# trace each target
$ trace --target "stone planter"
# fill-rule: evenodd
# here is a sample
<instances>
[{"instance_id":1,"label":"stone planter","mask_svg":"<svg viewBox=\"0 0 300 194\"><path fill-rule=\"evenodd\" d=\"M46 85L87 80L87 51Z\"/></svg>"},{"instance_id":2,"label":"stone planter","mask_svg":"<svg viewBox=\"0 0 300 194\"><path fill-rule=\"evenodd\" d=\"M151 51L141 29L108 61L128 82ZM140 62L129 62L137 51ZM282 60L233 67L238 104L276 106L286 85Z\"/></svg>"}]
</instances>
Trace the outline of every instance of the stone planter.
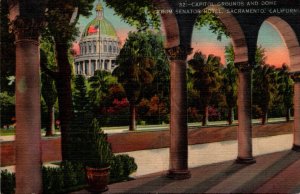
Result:
<instances>
[{"instance_id":1,"label":"stone planter","mask_svg":"<svg viewBox=\"0 0 300 194\"><path fill-rule=\"evenodd\" d=\"M102 168L94 168L86 167L86 172L87 182L89 186L88 189L89 192L96 193L103 192L108 190L108 186L110 173L110 167Z\"/></svg>"}]
</instances>

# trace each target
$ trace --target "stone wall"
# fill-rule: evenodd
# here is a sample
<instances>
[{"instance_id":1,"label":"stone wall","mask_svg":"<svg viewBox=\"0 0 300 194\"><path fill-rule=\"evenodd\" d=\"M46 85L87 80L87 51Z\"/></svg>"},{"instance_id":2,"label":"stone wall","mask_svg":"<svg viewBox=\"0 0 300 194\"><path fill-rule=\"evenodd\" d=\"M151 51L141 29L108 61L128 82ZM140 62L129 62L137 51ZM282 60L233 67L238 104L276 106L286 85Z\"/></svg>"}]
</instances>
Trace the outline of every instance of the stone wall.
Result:
<instances>
[{"instance_id":1,"label":"stone wall","mask_svg":"<svg viewBox=\"0 0 300 194\"><path fill-rule=\"evenodd\" d=\"M142 131L113 134L108 135L109 142L111 143L113 152L116 153L135 151L139 150L156 149L169 147L169 142L170 138L169 134L169 130L163 130L159 131L154 131L140 132ZM189 145L209 143L222 141L235 140L236 138L237 126L216 126L212 127L190 128L188 136L189 138ZM264 125L253 125L253 137L259 137L277 135L291 133L293 128L293 122L286 123L282 122L280 123L276 123ZM61 144L60 137L54 137L52 138L43 138L42 143L42 162L61 161ZM6 142L1 142L1 166L15 165L15 141L8 141Z\"/></svg>"}]
</instances>

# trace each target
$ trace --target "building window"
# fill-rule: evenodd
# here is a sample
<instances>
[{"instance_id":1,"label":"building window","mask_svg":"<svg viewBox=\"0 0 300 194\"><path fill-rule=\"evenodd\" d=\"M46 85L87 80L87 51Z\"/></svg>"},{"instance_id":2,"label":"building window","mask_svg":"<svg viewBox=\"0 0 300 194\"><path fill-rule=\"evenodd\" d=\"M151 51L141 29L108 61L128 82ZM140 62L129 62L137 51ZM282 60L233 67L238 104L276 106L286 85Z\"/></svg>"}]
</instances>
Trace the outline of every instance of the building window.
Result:
<instances>
[{"instance_id":1,"label":"building window","mask_svg":"<svg viewBox=\"0 0 300 194\"><path fill-rule=\"evenodd\" d=\"M104 63L104 69L107 70L108 68L108 61L105 60Z\"/></svg>"},{"instance_id":2,"label":"building window","mask_svg":"<svg viewBox=\"0 0 300 194\"><path fill-rule=\"evenodd\" d=\"M96 43L95 41L93 45L94 49L94 53L98 52L97 51Z\"/></svg>"},{"instance_id":3,"label":"building window","mask_svg":"<svg viewBox=\"0 0 300 194\"><path fill-rule=\"evenodd\" d=\"M112 51L112 47L113 46L109 45L109 53L113 52Z\"/></svg>"},{"instance_id":4,"label":"building window","mask_svg":"<svg viewBox=\"0 0 300 194\"><path fill-rule=\"evenodd\" d=\"M95 62L97 61L92 60L91 63L91 73L93 76L96 69L96 65Z\"/></svg>"},{"instance_id":5,"label":"building window","mask_svg":"<svg viewBox=\"0 0 300 194\"><path fill-rule=\"evenodd\" d=\"M80 62L80 74L83 74L83 62Z\"/></svg>"},{"instance_id":6,"label":"building window","mask_svg":"<svg viewBox=\"0 0 300 194\"><path fill-rule=\"evenodd\" d=\"M116 46L113 47L113 52L116 53Z\"/></svg>"},{"instance_id":7,"label":"building window","mask_svg":"<svg viewBox=\"0 0 300 194\"><path fill-rule=\"evenodd\" d=\"M85 75L88 75L89 63L89 61L85 61Z\"/></svg>"},{"instance_id":8,"label":"building window","mask_svg":"<svg viewBox=\"0 0 300 194\"><path fill-rule=\"evenodd\" d=\"M88 44L89 50L89 51L87 52L92 53L92 47L91 43Z\"/></svg>"},{"instance_id":9,"label":"building window","mask_svg":"<svg viewBox=\"0 0 300 194\"><path fill-rule=\"evenodd\" d=\"M104 52L107 52L107 45L104 45Z\"/></svg>"},{"instance_id":10,"label":"building window","mask_svg":"<svg viewBox=\"0 0 300 194\"><path fill-rule=\"evenodd\" d=\"M100 64L98 59L97 62L97 67L96 68L97 70L100 69Z\"/></svg>"}]
</instances>

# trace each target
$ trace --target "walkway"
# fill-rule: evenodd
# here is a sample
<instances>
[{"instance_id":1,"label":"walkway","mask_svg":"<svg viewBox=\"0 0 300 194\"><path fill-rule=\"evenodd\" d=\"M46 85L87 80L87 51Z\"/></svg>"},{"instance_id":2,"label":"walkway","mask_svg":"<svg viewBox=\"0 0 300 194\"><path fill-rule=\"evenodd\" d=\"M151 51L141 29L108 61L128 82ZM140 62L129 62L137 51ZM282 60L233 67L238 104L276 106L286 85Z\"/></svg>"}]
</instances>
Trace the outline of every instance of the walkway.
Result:
<instances>
[{"instance_id":1,"label":"walkway","mask_svg":"<svg viewBox=\"0 0 300 194\"><path fill-rule=\"evenodd\" d=\"M285 151L256 157L257 163L250 165L237 164L233 161L207 165L191 169L192 176L191 179L183 180L171 180L165 177L165 172L144 176L132 181L113 184L109 186L109 191L105 193L300 193L300 153L289 151ZM72 193L74 194L82 194L89 193L85 190L81 191Z\"/></svg>"}]
</instances>

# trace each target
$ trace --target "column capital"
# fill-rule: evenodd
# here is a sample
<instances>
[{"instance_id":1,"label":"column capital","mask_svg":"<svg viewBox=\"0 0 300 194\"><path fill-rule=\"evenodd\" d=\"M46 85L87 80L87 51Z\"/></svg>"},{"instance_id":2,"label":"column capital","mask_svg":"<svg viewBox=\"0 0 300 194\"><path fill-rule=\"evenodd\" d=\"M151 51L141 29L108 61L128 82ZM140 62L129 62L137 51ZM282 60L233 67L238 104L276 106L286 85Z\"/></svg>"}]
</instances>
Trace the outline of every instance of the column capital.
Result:
<instances>
[{"instance_id":1,"label":"column capital","mask_svg":"<svg viewBox=\"0 0 300 194\"><path fill-rule=\"evenodd\" d=\"M300 72L292 72L294 73L290 73L290 77L294 80L292 81L299 83L300 81Z\"/></svg>"},{"instance_id":2,"label":"column capital","mask_svg":"<svg viewBox=\"0 0 300 194\"><path fill-rule=\"evenodd\" d=\"M239 62L235 63L235 67L239 69L240 71L244 72L248 72L252 70L253 68L253 66L247 61L245 62Z\"/></svg>"},{"instance_id":3,"label":"column capital","mask_svg":"<svg viewBox=\"0 0 300 194\"><path fill-rule=\"evenodd\" d=\"M9 28L11 33L12 31L15 35L16 39L16 41L24 39L34 40L38 40L40 34L41 28L42 30L45 26L45 22L42 21L37 19L29 18L28 18L17 16L15 20L11 21Z\"/></svg>"},{"instance_id":4,"label":"column capital","mask_svg":"<svg viewBox=\"0 0 300 194\"><path fill-rule=\"evenodd\" d=\"M165 50L167 55L170 61L171 60L186 60L187 56L192 53L193 48L190 48L183 45L181 45L174 47L170 48L166 48Z\"/></svg>"}]
</instances>

